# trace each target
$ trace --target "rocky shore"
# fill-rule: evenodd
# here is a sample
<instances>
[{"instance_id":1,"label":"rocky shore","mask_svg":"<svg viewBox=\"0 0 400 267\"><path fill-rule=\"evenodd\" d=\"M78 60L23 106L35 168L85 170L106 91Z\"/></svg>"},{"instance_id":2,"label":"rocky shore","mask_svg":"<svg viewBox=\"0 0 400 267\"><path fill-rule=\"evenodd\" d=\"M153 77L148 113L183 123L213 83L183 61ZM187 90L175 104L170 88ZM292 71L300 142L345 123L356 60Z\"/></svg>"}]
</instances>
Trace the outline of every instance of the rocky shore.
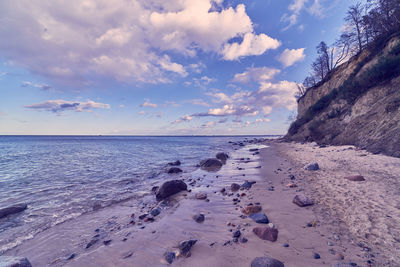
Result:
<instances>
[{"instance_id":1,"label":"rocky shore","mask_svg":"<svg viewBox=\"0 0 400 267\"><path fill-rule=\"evenodd\" d=\"M400 168L399 160L381 156L379 166L372 166L360 173L355 170L361 165L349 166L349 162L354 163L353 158L368 160L378 156L346 147L319 147L314 144L293 144L251 139L243 142L232 143L234 150L216 154L215 158L206 159L200 162L196 171L187 173L181 169L179 161L171 162L166 169L168 180L155 184L139 199L131 200L87 214L49 229L13 249L6 252L6 256L26 256L33 266L241 266L261 267L266 266L383 266L399 263L399 247L394 243L397 235L399 208L392 202L377 203L373 211L369 205L360 205L359 200L374 199L375 194L383 193L385 188L370 188L371 196L365 184L376 180L373 176L381 171L388 175ZM369 229L364 229L363 214L372 220ZM379 234L383 227L380 223L386 223L384 233ZM390 238L394 239L391 244L383 243ZM387 212L385 218L374 218ZM372 224L373 218L379 221Z\"/></svg>"}]
</instances>

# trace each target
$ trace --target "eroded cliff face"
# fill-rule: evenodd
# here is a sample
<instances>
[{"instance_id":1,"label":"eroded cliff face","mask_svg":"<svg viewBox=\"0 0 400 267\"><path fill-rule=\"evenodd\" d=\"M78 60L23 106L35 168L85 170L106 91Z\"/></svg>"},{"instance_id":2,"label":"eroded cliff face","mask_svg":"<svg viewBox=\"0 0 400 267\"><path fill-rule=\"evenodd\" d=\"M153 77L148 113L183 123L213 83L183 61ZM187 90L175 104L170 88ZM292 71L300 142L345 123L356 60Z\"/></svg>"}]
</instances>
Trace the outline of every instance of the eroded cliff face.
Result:
<instances>
[{"instance_id":1,"label":"eroded cliff face","mask_svg":"<svg viewBox=\"0 0 400 267\"><path fill-rule=\"evenodd\" d=\"M322 144L345 145L355 145L375 153L382 153L393 156L400 157L400 76L393 77L380 83L360 95L352 102L339 97L334 98L329 104L320 111L313 114L312 119L301 120L309 108L319 100L341 85L350 76L357 67L360 69L354 77L359 78L373 66L378 63L378 60L388 54L392 48L400 43L400 38L396 37L389 40L381 51L364 62L370 52L366 50L357 57L337 68L328 81L314 88L309 89L305 95L299 100L297 125L296 129L290 129L285 138L289 140L300 141L315 141ZM361 67L359 62L363 62Z\"/></svg>"}]
</instances>

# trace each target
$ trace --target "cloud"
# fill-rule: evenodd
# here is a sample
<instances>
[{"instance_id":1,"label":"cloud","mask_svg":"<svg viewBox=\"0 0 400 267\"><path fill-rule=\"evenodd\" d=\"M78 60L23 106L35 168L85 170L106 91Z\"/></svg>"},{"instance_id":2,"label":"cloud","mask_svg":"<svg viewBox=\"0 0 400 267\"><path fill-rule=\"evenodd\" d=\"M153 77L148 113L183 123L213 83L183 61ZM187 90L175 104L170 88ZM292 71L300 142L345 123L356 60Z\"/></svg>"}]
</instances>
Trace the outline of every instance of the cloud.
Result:
<instances>
[{"instance_id":1,"label":"cloud","mask_svg":"<svg viewBox=\"0 0 400 267\"><path fill-rule=\"evenodd\" d=\"M193 105L197 105L209 107L210 105L210 104L201 99L192 99L190 100L184 101Z\"/></svg>"},{"instance_id":2,"label":"cloud","mask_svg":"<svg viewBox=\"0 0 400 267\"><path fill-rule=\"evenodd\" d=\"M284 67L288 67L291 66L297 62L305 59L305 55L304 52L305 48L301 48L297 49L285 49L283 53L279 56L278 60L281 62Z\"/></svg>"},{"instance_id":3,"label":"cloud","mask_svg":"<svg viewBox=\"0 0 400 267\"><path fill-rule=\"evenodd\" d=\"M17 5L12 1L0 1L0 15L3 27L0 28L0 39L8 42L0 42L0 56L9 59L32 72L60 82L69 83L86 84L105 77L129 83L167 83L176 77L186 77L190 72L199 73L204 69L204 63L190 62L191 58L200 53L216 54L222 60L236 60L246 56L259 55L270 49L279 47L279 41L268 36L264 33L256 33L252 21L248 15L244 4L233 5L223 4L221 0L171 0L167 1L153 0L119 0L109 1L105 0L65 1L39 0L20 0ZM185 66L176 60L184 58L189 65Z\"/></svg>"},{"instance_id":4,"label":"cloud","mask_svg":"<svg viewBox=\"0 0 400 267\"><path fill-rule=\"evenodd\" d=\"M138 114L140 115L144 115L145 113L145 111L139 111Z\"/></svg>"},{"instance_id":5,"label":"cloud","mask_svg":"<svg viewBox=\"0 0 400 267\"><path fill-rule=\"evenodd\" d=\"M287 22L289 24L283 29L284 31L296 24L297 24L298 18L300 14L300 13L305 6L306 3L310 1L308 0L293 0L293 2L289 5L288 10L292 13L290 14L286 13L281 17L281 21L283 22Z\"/></svg>"},{"instance_id":6,"label":"cloud","mask_svg":"<svg viewBox=\"0 0 400 267\"><path fill-rule=\"evenodd\" d=\"M256 35L252 33L246 33L243 38L242 43L229 43L225 44L222 52L224 60L237 60L242 57L248 56L259 55L263 54L266 50L279 48L277 47L281 46L279 41L268 36L264 34Z\"/></svg>"},{"instance_id":7,"label":"cloud","mask_svg":"<svg viewBox=\"0 0 400 267\"><path fill-rule=\"evenodd\" d=\"M22 83L21 87L28 87L30 86L41 89L41 90L46 91L53 89L52 87L46 84L37 84L27 81L26 81Z\"/></svg>"},{"instance_id":8,"label":"cloud","mask_svg":"<svg viewBox=\"0 0 400 267\"><path fill-rule=\"evenodd\" d=\"M274 76L280 73L280 70L278 69L266 67L261 67L257 68L253 67L249 67L251 68L247 68L245 72L236 74L234 75L233 82L247 83L254 82L258 83L262 81L266 81L271 80L275 77Z\"/></svg>"},{"instance_id":9,"label":"cloud","mask_svg":"<svg viewBox=\"0 0 400 267\"><path fill-rule=\"evenodd\" d=\"M88 112L92 110L90 109L109 109L111 105L107 104L99 103L89 100L86 102L79 102L77 101L75 102L63 100L49 100L44 102L30 105L24 106L26 108L38 110L42 110L49 111L56 113L60 113L64 111L71 110L71 111L80 112L86 111Z\"/></svg>"},{"instance_id":10,"label":"cloud","mask_svg":"<svg viewBox=\"0 0 400 267\"><path fill-rule=\"evenodd\" d=\"M149 99L145 99L145 102L142 104L140 104L140 107L146 107L157 108L158 106L157 104L151 103Z\"/></svg>"},{"instance_id":11,"label":"cloud","mask_svg":"<svg viewBox=\"0 0 400 267\"><path fill-rule=\"evenodd\" d=\"M183 122L187 122L191 121L194 117L189 115L184 115L186 116L183 116L180 118L172 122L171 124L177 124Z\"/></svg>"},{"instance_id":12,"label":"cloud","mask_svg":"<svg viewBox=\"0 0 400 267\"><path fill-rule=\"evenodd\" d=\"M202 76L201 78L193 78L192 81L185 81L184 84L185 86L189 86L193 84L193 85L201 88L206 89L206 86L213 82L216 82L217 80L217 79L206 76Z\"/></svg>"},{"instance_id":13,"label":"cloud","mask_svg":"<svg viewBox=\"0 0 400 267\"><path fill-rule=\"evenodd\" d=\"M201 125L202 128L210 128L216 125L216 122L214 121L209 121Z\"/></svg>"}]
</instances>

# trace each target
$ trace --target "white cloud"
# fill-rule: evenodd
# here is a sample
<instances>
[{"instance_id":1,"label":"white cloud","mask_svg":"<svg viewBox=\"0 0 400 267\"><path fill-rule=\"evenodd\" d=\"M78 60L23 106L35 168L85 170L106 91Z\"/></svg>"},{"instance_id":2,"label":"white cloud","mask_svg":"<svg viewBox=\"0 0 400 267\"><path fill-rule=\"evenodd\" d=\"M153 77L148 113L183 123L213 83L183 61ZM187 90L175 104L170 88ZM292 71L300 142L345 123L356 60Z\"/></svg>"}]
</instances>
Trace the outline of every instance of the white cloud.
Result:
<instances>
[{"instance_id":1,"label":"white cloud","mask_svg":"<svg viewBox=\"0 0 400 267\"><path fill-rule=\"evenodd\" d=\"M145 102L139 106L142 107L146 107L157 108L158 106L157 104L151 103L149 99L145 99Z\"/></svg>"},{"instance_id":2,"label":"white cloud","mask_svg":"<svg viewBox=\"0 0 400 267\"><path fill-rule=\"evenodd\" d=\"M145 113L145 111L139 111L138 114L140 115L144 115Z\"/></svg>"},{"instance_id":3,"label":"white cloud","mask_svg":"<svg viewBox=\"0 0 400 267\"><path fill-rule=\"evenodd\" d=\"M225 44L222 50L223 58L226 60L236 60L242 57L248 56L259 55L263 54L266 50L271 49L277 49L280 45L279 41L268 36L264 34L256 35L250 32L245 34L241 43L229 43Z\"/></svg>"},{"instance_id":4,"label":"white cloud","mask_svg":"<svg viewBox=\"0 0 400 267\"><path fill-rule=\"evenodd\" d=\"M50 0L20 0L17 4L13 1L0 1L0 15L3 27L0 28L0 39L8 42L0 42L0 56L7 58L35 73L59 81L83 84L95 80L97 76L108 77L120 81L132 83L138 82L147 83L166 83L172 81L171 72L183 77L187 76L190 72L200 73L205 64L196 62L185 66L173 57L194 56L201 52L217 54L224 60L235 60L245 56L260 55L268 49L273 49L279 46L279 42L263 33L259 34L255 33L253 23L247 13L244 4L234 6L222 5L222 0L171 0L167 1L155 0L113 0L58 1Z\"/></svg>"},{"instance_id":5,"label":"white cloud","mask_svg":"<svg viewBox=\"0 0 400 267\"><path fill-rule=\"evenodd\" d=\"M282 54L278 58L284 67L288 67L291 66L297 62L305 59L305 55L304 52L305 48L301 48L297 49L285 49Z\"/></svg>"},{"instance_id":6,"label":"white cloud","mask_svg":"<svg viewBox=\"0 0 400 267\"><path fill-rule=\"evenodd\" d=\"M210 106L210 104L201 99L190 99L192 100L188 100L185 102L195 105L206 106L206 107Z\"/></svg>"},{"instance_id":7,"label":"white cloud","mask_svg":"<svg viewBox=\"0 0 400 267\"><path fill-rule=\"evenodd\" d=\"M50 111L56 113L60 113L67 110L71 110L77 112L81 112L85 111L89 112L92 109L109 109L111 105L96 102L89 100L86 102L73 101L59 100L49 100L47 101L35 104L25 106L25 108L40 110Z\"/></svg>"},{"instance_id":8,"label":"white cloud","mask_svg":"<svg viewBox=\"0 0 400 267\"><path fill-rule=\"evenodd\" d=\"M172 124L177 124L183 122L187 122L191 121L194 117L189 115L184 115L186 116L183 116L180 118L172 122Z\"/></svg>"},{"instance_id":9,"label":"white cloud","mask_svg":"<svg viewBox=\"0 0 400 267\"><path fill-rule=\"evenodd\" d=\"M247 83L254 82L258 83L262 81L266 81L271 80L275 77L274 76L280 73L280 70L278 69L266 67L261 67L257 68L255 67L251 67L246 69L246 71L242 73L238 73L234 75L233 82Z\"/></svg>"}]
</instances>

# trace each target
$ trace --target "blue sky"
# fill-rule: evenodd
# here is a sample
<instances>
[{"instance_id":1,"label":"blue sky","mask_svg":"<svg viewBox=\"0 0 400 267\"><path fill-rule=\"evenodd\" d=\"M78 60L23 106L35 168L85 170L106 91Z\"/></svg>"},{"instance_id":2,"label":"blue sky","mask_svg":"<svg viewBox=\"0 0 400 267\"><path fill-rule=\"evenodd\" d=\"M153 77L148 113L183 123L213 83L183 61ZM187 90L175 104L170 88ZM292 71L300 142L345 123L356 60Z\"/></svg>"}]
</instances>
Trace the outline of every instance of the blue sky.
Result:
<instances>
[{"instance_id":1,"label":"blue sky","mask_svg":"<svg viewBox=\"0 0 400 267\"><path fill-rule=\"evenodd\" d=\"M288 117L297 109L295 98L296 84L302 82L316 53L314 48L322 40L330 44L339 36L346 10L355 1L311 0L250 0L246 1L222 0L95 0L76 1L54 0L22 0L18 1L1 1L0 9L0 134L91 134L142 135L284 134L288 127Z\"/></svg>"}]
</instances>

